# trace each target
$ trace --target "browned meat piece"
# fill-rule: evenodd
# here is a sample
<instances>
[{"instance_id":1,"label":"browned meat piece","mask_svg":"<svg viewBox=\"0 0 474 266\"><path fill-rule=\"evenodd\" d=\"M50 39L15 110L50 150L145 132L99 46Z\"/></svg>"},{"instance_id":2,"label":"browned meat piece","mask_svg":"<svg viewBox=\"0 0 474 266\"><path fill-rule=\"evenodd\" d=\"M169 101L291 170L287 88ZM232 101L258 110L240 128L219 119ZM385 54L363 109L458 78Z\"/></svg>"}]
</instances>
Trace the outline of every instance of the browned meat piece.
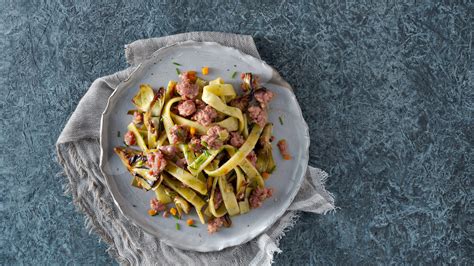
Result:
<instances>
[{"instance_id":1,"label":"browned meat piece","mask_svg":"<svg viewBox=\"0 0 474 266\"><path fill-rule=\"evenodd\" d=\"M124 140L125 144L129 146L137 144L136 143L136 139L134 134L132 133L134 132L128 131L124 136Z\"/></svg>"},{"instance_id":2,"label":"browned meat piece","mask_svg":"<svg viewBox=\"0 0 474 266\"><path fill-rule=\"evenodd\" d=\"M255 152L252 150L247 156L246 158L251 162L253 166L256 166L257 157Z\"/></svg>"},{"instance_id":3,"label":"browned meat piece","mask_svg":"<svg viewBox=\"0 0 474 266\"><path fill-rule=\"evenodd\" d=\"M254 95L255 99L259 102L261 107L264 108L266 108L273 97L274 96L273 92L270 91L264 88L263 88L256 91L255 91Z\"/></svg>"},{"instance_id":4,"label":"browned meat piece","mask_svg":"<svg viewBox=\"0 0 474 266\"><path fill-rule=\"evenodd\" d=\"M201 138L201 142L209 148L212 149L219 149L229 137L229 133L226 129L216 125L208 129L207 134L202 136Z\"/></svg>"},{"instance_id":5,"label":"browned meat piece","mask_svg":"<svg viewBox=\"0 0 474 266\"><path fill-rule=\"evenodd\" d=\"M266 111L259 106L252 106L248 108L248 113L252 121L259 125L259 126L263 128L267 122L267 115Z\"/></svg>"},{"instance_id":6,"label":"browned meat piece","mask_svg":"<svg viewBox=\"0 0 474 266\"><path fill-rule=\"evenodd\" d=\"M220 218L215 218L208 221L208 232L211 234L216 232L222 227L224 223L224 218L222 217L218 217Z\"/></svg>"},{"instance_id":7,"label":"browned meat piece","mask_svg":"<svg viewBox=\"0 0 474 266\"><path fill-rule=\"evenodd\" d=\"M193 83L195 83L197 78L196 76L196 72L194 71L187 71L182 73L178 76L183 80L188 80Z\"/></svg>"},{"instance_id":8,"label":"browned meat piece","mask_svg":"<svg viewBox=\"0 0 474 266\"><path fill-rule=\"evenodd\" d=\"M195 99L194 103L195 102L196 109L204 109L207 105L206 103L199 99Z\"/></svg>"},{"instance_id":9,"label":"browned meat piece","mask_svg":"<svg viewBox=\"0 0 474 266\"><path fill-rule=\"evenodd\" d=\"M179 151L175 146L171 145L165 145L167 146L163 146L159 147L159 149L167 159L173 159Z\"/></svg>"},{"instance_id":10,"label":"browned meat piece","mask_svg":"<svg viewBox=\"0 0 474 266\"><path fill-rule=\"evenodd\" d=\"M238 97L234 99L229 103L231 107L232 106L238 108L242 111L244 112L247 108L249 104L250 98L250 96L248 95L243 95L245 96Z\"/></svg>"},{"instance_id":11,"label":"browned meat piece","mask_svg":"<svg viewBox=\"0 0 474 266\"><path fill-rule=\"evenodd\" d=\"M200 153L203 151L203 147L201 143L201 139L200 138L195 136L195 137L192 138L189 145L190 148L193 152Z\"/></svg>"},{"instance_id":12,"label":"browned meat piece","mask_svg":"<svg viewBox=\"0 0 474 266\"><path fill-rule=\"evenodd\" d=\"M198 96L199 92L199 87L195 82L196 78L195 76L195 72L188 71L190 72L185 72L180 75L181 80L176 86L176 90L179 95L181 95L184 99L189 100L195 99Z\"/></svg>"},{"instance_id":13,"label":"browned meat piece","mask_svg":"<svg viewBox=\"0 0 474 266\"><path fill-rule=\"evenodd\" d=\"M186 117L190 116L195 113L196 109L196 107L194 101L190 100L186 100L180 102L177 107L179 115Z\"/></svg>"},{"instance_id":14,"label":"browned meat piece","mask_svg":"<svg viewBox=\"0 0 474 266\"><path fill-rule=\"evenodd\" d=\"M230 145L235 146L233 147L240 148L242 146L245 141L245 140L241 134L237 132L230 132L230 142L229 140Z\"/></svg>"},{"instance_id":15,"label":"browned meat piece","mask_svg":"<svg viewBox=\"0 0 474 266\"><path fill-rule=\"evenodd\" d=\"M249 199L250 205L252 208L256 208L260 207L263 203L264 200L272 196L273 190L270 188L257 188L252 191L252 192Z\"/></svg>"},{"instance_id":16,"label":"browned meat piece","mask_svg":"<svg viewBox=\"0 0 474 266\"><path fill-rule=\"evenodd\" d=\"M191 118L191 119L196 121L202 125L205 126L209 126L217 116L218 115L216 110L210 106L209 107L208 105L203 108L199 108Z\"/></svg>"},{"instance_id":17,"label":"browned meat piece","mask_svg":"<svg viewBox=\"0 0 474 266\"><path fill-rule=\"evenodd\" d=\"M219 189L217 187L215 192L214 199L214 205L215 209L218 209L221 205L223 201L222 195Z\"/></svg>"},{"instance_id":18,"label":"browned meat piece","mask_svg":"<svg viewBox=\"0 0 474 266\"><path fill-rule=\"evenodd\" d=\"M180 125L175 125L170 129L171 141L172 142L171 144L185 143L188 137L189 133L187 127Z\"/></svg>"},{"instance_id":19,"label":"browned meat piece","mask_svg":"<svg viewBox=\"0 0 474 266\"><path fill-rule=\"evenodd\" d=\"M147 154L147 163L146 161L147 166L151 169L150 172L151 175L157 176L163 171L166 166L167 162L164 156L160 151L156 152L151 152Z\"/></svg>"},{"instance_id":20,"label":"browned meat piece","mask_svg":"<svg viewBox=\"0 0 474 266\"><path fill-rule=\"evenodd\" d=\"M160 202L158 199L154 198L150 200L150 208L158 212L166 210L166 205Z\"/></svg>"},{"instance_id":21,"label":"browned meat piece","mask_svg":"<svg viewBox=\"0 0 474 266\"><path fill-rule=\"evenodd\" d=\"M135 124L139 124L143 122L143 114L137 111L135 111L133 115L133 123Z\"/></svg>"}]
</instances>

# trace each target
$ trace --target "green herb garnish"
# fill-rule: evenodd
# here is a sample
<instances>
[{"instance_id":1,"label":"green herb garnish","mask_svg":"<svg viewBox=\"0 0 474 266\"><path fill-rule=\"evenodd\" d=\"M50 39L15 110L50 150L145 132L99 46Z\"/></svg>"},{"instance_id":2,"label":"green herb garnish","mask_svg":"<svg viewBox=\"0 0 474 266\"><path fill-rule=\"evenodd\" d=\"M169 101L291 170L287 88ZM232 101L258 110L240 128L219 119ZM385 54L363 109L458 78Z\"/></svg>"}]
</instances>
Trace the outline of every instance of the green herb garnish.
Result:
<instances>
[{"instance_id":1,"label":"green herb garnish","mask_svg":"<svg viewBox=\"0 0 474 266\"><path fill-rule=\"evenodd\" d=\"M180 230L180 226L177 222L176 225L176 230Z\"/></svg>"},{"instance_id":2,"label":"green herb garnish","mask_svg":"<svg viewBox=\"0 0 474 266\"><path fill-rule=\"evenodd\" d=\"M204 157L200 156L191 164L195 164L200 165L207 159Z\"/></svg>"},{"instance_id":3,"label":"green herb garnish","mask_svg":"<svg viewBox=\"0 0 474 266\"><path fill-rule=\"evenodd\" d=\"M180 66L182 65L176 62L172 62L174 65Z\"/></svg>"},{"instance_id":4,"label":"green herb garnish","mask_svg":"<svg viewBox=\"0 0 474 266\"><path fill-rule=\"evenodd\" d=\"M195 227L196 229L197 226L193 224L188 226L193 227Z\"/></svg>"},{"instance_id":5,"label":"green herb garnish","mask_svg":"<svg viewBox=\"0 0 474 266\"><path fill-rule=\"evenodd\" d=\"M121 138L119 137L121 137L121 132L119 131L117 131L117 137Z\"/></svg>"},{"instance_id":6,"label":"green herb garnish","mask_svg":"<svg viewBox=\"0 0 474 266\"><path fill-rule=\"evenodd\" d=\"M176 215L172 215L176 220L180 220L180 218Z\"/></svg>"},{"instance_id":7,"label":"green herb garnish","mask_svg":"<svg viewBox=\"0 0 474 266\"><path fill-rule=\"evenodd\" d=\"M233 79L236 77L237 73L237 71L234 71L231 77Z\"/></svg>"},{"instance_id":8,"label":"green herb garnish","mask_svg":"<svg viewBox=\"0 0 474 266\"><path fill-rule=\"evenodd\" d=\"M176 67L176 71L179 76L181 73L179 69L177 68Z\"/></svg>"},{"instance_id":9,"label":"green herb garnish","mask_svg":"<svg viewBox=\"0 0 474 266\"><path fill-rule=\"evenodd\" d=\"M281 125L285 124L283 123L283 119L280 115L279 117L279 121Z\"/></svg>"}]
</instances>

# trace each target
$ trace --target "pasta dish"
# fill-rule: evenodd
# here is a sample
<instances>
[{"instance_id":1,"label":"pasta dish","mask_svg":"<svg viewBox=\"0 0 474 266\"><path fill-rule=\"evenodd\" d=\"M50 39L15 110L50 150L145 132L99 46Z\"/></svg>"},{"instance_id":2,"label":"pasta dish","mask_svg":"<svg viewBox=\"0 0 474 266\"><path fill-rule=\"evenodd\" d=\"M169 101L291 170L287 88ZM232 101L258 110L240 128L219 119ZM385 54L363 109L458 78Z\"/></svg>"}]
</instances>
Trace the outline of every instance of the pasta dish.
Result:
<instances>
[{"instance_id":1,"label":"pasta dish","mask_svg":"<svg viewBox=\"0 0 474 266\"><path fill-rule=\"evenodd\" d=\"M124 146L113 148L132 176L132 186L149 191L154 191L156 196L150 202L150 208L148 212L152 217L161 212L163 217L173 216L179 221L194 208L202 224L207 224L209 233L217 232L222 226L227 227L231 226L231 217L246 213L261 206L266 199L272 196L273 189L265 187L265 182L276 167L272 152L272 137L273 124L268 122L268 104L274 96L273 92L261 86L256 76L251 73L243 73L241 86L243 94L238 96L232 84L226 83L221 77L208 82L195 71L180 72L177 68L180 81L170 81L165 88L153 88L147 84L141 84L137 94L131 99L135 109L127 111L132 117L132 121L127 127L127 131L124 135ZM284 160L291 159L284 140L279 140L278 145ZM196 227L193 219L187 219L186 225ZM201 74L206 77L210 68L204 67ZM180 230L180 225L177 221L175 229Z\"/></svg>"}]
</instances>

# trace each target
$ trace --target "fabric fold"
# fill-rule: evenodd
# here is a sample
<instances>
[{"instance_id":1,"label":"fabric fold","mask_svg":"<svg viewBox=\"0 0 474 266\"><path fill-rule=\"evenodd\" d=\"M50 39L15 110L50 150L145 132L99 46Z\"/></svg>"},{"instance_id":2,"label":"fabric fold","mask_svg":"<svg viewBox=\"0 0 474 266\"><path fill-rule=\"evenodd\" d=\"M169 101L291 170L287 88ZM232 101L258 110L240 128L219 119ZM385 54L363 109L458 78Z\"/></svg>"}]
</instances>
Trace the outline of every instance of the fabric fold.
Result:
<instances>
[{"instance_id":1,"label":"fabric fold","mask_svg":"<svg viewBox=\"0 0 474 266\"><path fill-rule=\"evenodd\" d=\"M185 33L161 37L139 40L133 42L125 46L125 54L128 65L136 65L151 56L151 54L161 48L181 42L191 40L201 42L217 42L225 46L233 47L240 50L245 53L260 59L260 57L253 39L250 35L240 35L231 33L213 32L188 32L190 33Z\"/></svg>"}]
</instances>

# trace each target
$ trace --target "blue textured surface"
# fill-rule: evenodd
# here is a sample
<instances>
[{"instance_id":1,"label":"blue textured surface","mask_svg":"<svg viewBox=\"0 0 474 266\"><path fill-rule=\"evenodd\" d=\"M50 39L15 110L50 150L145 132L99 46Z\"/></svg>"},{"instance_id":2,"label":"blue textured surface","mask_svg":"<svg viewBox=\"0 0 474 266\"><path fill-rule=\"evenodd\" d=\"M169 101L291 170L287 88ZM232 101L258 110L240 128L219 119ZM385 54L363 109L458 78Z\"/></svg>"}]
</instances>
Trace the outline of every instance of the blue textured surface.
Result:
<instances>
[{"instance_id":1,"label":"blue textured surface","mask_svg":"<svg viewBox=\"0 0 474 266\"><path fill-rule=\"evenodd\" d=\"M474 264L473 222L474 128L473 50L474 8L471 0L455 6L426 2L421 5L351 2L329 4L301 1L298 5L283 1L276 5L213 1L198 4L174 3L98 3L91 1L38 4L33 1L0 2L0 65L1 115L0 140L1 150L0 171L2 183L0 199L1 243L0 264L24 263L31 264L101 264L113 262L95 234L89 235L83 225L84 217L73 209L70 196L63 196L64 177L54 175L61 169L55 162L54 143L66 121L91 82L96 78L125 68L123 45L137 39L198 30L227 31L254 35L263 59L278 69L284 78L294 86L311 131L311 163L328 171L331 175L326 187L336 195L339 211L325 216L304 214L297 225L281 241L282 253L275 258L278 264L312 264L439 263Z\"/></svg>"}]
</instances>

